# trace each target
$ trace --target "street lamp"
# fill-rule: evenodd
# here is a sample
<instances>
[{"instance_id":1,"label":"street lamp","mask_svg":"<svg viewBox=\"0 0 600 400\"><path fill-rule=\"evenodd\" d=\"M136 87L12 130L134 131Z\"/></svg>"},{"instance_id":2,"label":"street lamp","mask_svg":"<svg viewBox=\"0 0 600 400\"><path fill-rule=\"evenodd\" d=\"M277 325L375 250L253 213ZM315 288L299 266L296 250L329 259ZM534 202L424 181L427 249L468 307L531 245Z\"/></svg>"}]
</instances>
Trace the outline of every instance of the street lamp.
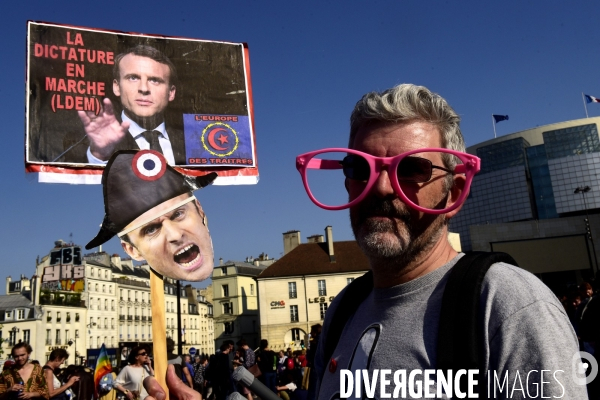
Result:
<instances>
[{"instance_id":1,"label":"street lamp","mask_svg":"<svg viewBox=\"0 0 600 400\"><path fill-rule=\"evenodd\" d=\"M586 217L584 221L586 229L586 237L591 241L594 257L594 261L596 268L596 274L598 271L598 263L592 233L590 225L587 204L585 194L589 192L591 189L588 185L578 187L574 190L574 194L578 194L581 193L583 198Z\"/></svg>"}]
</instances>

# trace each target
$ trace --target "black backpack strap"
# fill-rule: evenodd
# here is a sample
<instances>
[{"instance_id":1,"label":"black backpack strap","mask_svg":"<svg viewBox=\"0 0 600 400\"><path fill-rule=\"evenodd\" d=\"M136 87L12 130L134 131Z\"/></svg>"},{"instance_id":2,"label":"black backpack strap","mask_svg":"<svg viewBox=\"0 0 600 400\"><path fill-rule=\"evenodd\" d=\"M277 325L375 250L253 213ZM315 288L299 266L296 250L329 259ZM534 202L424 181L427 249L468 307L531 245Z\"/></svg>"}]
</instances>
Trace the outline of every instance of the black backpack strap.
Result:
<instances>
[{"instance_id":1,"label":"black backpack strap","mask_svg":"<svg viewBox=\"0 0 600 400\"><path fill-rule=\"evenodd\" d=\"M325 336L321 338L324 348L324 356L325 363L324 368L326 369L336 347L347 322L352 315L373 289L373 276L372 271L369 271L362 276L353 280L347 287L339 304L334 313Z\"/></svg>"},{"instance_id":2,"label":"black backpack strap","mask_svg":"<svg viewBox=\"0 0 600 400\"><path fill-rule=\"evenodd\" d=\"M443 370L476 369L480 370L478 381L483 382L484 376L481 369L483 362L483 351L484 347L480 314L481 293L482 283L487 272L492 264L502 262L517 266L514 259L506 253L474 252L468 252L458 261L452 269L444 291L438 332L437 353L437 369ZM461 391L466 390L466 375L461 381ZM480 387L485 387L484 382Z\"/></svg>"}]
</instances>

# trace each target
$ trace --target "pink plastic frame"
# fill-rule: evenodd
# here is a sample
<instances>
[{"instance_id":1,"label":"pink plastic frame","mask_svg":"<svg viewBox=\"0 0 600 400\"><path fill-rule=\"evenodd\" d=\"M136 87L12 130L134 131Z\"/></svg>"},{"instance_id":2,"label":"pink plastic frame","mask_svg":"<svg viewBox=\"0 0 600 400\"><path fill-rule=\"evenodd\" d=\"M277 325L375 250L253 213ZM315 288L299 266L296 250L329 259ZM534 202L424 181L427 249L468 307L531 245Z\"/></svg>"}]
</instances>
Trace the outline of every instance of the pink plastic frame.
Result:
<instances>
[{"instance_id":1,"label":"pink plastic frame","mask_svg":"<svg viewBox=\"0 0 600 400\"><path fill-rule=\"evenodd\" d=\"M429 148L417 149L391 157L377 157L360 151L344 148L327 148L302 154L296 157L296 167L301 175L305 189L310 199L318 206L327 210L340 210L354 206L363 200L371 190L382 170L394 171L388 174L392 187L401 200L413 209L430 214L442 214L450 212L460 206L468 195L474 175L480 171L480 159L474 155L442 148ZM465 186L459 198L452 206L442 210L428 209L420 206L409 200L402 190L396 173L398 165L403 158L419 153L432 151L450 154L461 160L462 164L457 164L454 170L454 174L465 174L466 180ZM307 169L343 169L338 160L331 160L315 159L314 156L329 152L340 152L362 156L368 162L371 172L363 192L356 198L349 203L339 206L330 206L320 203L313 195L308 185L307 174Z\"/></svg>"}]
</instances>

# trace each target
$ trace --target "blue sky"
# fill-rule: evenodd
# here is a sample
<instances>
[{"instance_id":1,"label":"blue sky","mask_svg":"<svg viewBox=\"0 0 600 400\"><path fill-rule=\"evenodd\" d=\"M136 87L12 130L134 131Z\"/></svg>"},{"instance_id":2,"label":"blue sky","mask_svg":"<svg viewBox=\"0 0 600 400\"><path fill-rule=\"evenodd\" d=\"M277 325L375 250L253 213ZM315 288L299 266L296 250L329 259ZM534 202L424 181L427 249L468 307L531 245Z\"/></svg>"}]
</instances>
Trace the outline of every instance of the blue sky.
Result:
<instances>
[{"instance_id":1,"label":"blue sky","mask_svg":"<svg viewBox=\"0 0 600 400\"><path fill-rule=\"evenodd\" d=\"M462 129L468 146L493 137L491 114L509 114L510 120L497 124L498 136L546 124L585 117L581 91L600 98L600 36L598 32L599 1L593 0L570 3L562 1L443 2L405 1L286 2L274 1L169 1L106 1L102 2L40 1L11 2L2 6L0 21L2 72L0 76L0 109L4 142L0 149L1 208L0 237L1 248L0 277L34 274L36 255L45 256L59 237L83 245L95 236L103 216L102 187L44 184L24 172L24 140L26 20L34 20L134 32L249 43L260 181L254 186L210 187L197 193L208 216L217 258L240 260L266 252L271 257L281 257L283 231L299 229L304 237L323 233L325 225L332 225L335 241L353 239L346 211L331 212L319 209L307 198L294 164L296 155L323 147L346 147L350 111L362 94L406 82L424 85L444 96L462 117ZM104 247L108 252L123 254L115 238ZM600 104L589 104L589 116L600 116Z\"/></svg>"}]
</instances>

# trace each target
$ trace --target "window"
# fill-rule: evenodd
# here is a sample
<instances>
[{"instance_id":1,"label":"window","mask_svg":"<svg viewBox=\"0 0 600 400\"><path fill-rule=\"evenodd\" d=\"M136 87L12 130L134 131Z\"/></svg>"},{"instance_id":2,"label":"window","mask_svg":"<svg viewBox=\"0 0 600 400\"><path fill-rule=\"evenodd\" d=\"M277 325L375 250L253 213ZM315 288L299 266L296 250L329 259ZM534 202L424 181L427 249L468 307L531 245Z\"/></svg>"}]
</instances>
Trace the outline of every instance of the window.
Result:
<instances>
[{"instance_id":1,"label":"window","mask_svg":"<svg viewBox=\"0 0 600 400\"><path fill-rule=\"evenodd\" d=\"M59 310L57 313L57 322L60 322L61 320L61 313Z\"/></svg>"},{"instance_id":2,"label":"window","mask_svg":"<svg viewBox=\"0 0 600 400\"><path fill-rule=\"evenodd\" d=\"M229 289L228 285L222 285L223 298L224 297L229 297Z\"/></svg>"},{"instance_id":3,"label":"window","mask_svg":"<svg viewBox=\"0 0 600 400\"><path fill-rule=\"evenodd\" d=\"M71 314L70 312L66 312L66 321L68 324L71 320Z\"/></svg>"},{"instance_id":4,"label":"window","mask_svg":"<svg viewBox=\"0 0 600 400\"><path fill-rule=\"evenodd\" d=\"M58 328L56 331L56 343L54 344L58 345L61 345L61 338L60 331Z\"/></svg>"},{"instance_id":5,"label":"window","mask_svg":"<svg viewBox=\"0 0 600 400\"><path fill-rule=\"evenodd\" d=\"M250 294L253 295L254 295L254 284L250 284Z\"/></svg>"},{"instance_id":6,"label":"window","mask_svg":"<svg viewBox=\"0 0 600 400\"><path fill-rule=\"evenodd\" d=\"M223 313L226 314L233 314L233 304L231 303L224 303L223 306Z\"/></svg>"},{"instance_id":7,"label":"window","mask_svg":"<svg viewBox=\"0 0 600 400\"><path fill-rule=\"evenodd\" d=\"M48 329L46 331L46 345L52 345L51 336L51 331L52 330Z\"/></svg>"},{"instance_id":8,"label":"window","mask_svg":"<svg viewBox=\"0 0 600 400\"><path fill-rule=\"evenodd\" d=\"M79 313L76 313L75 316L75 321L78 322L79 322L80 318Z\"/></svg>"},{"instance_id":9,"label":"window","mask_svg":"<svg viewBox=\"0 0 600 400\"><path fill-rule=\"evenodd\" d=\"M325 296L327 295L326 286L326 281L324 280L318 280L318 295L321 296Z\"/></svg>"},{"instance_id":10,"label":"window","mask_svg":"<svg viewBox=\"0 0 600 400\"><path fill-rule=\"evenodd\" d=\"M91 268L91 274L90 272L91 277L94 277L94 268Z\"/></svg>"},{"instance_id":11,"label":"window","mask_svg":"<svg viewBox=\"0 0 600 400\"><path fill-rule=\"evenodd\" d=\"M301 340L301 330L297 328L295 328L291 330L292 336L292 341L296 342Z\"/></svg>"},{"instance_id":12,"label":"window","mask_svg":"<svg viewBox=\"0 0 600 400\"><path fill-rule=\"evenodd\" d=\"M222 275L227 275L227 269L226 267L222 267L221 269L222 273Z\"/></svg>"},{"instance_id":13,"label":"window","mask_svg":"<svg viewBox=\"0 0 600 400\"><path fill-rule=\"evenodd\" d=\"M21 309L18 310L18 315L17 319L24 319L25 317L25 310Z\"/></svg>"},{"instance_id":14,"label":"window","mask_svg":"<svg viewBox=\"0 0 600 400\"><path fill-rule=\"evenodd\" d=\"M327 311L327 303L320 303L320 314L321 320L324 320L326 311Z\"/></svg>"},{"instance_id":15,"label":"window","mask_svg":"<svg viewBox=\"0 0 600 400\"><path fill-rule=\"evenodd\" d=\"M234 331L234 322L225 322L224 325L224 334L232 334Z\"/></svg>"},{"instance_id":16,"label":"window","mask_svg":"<svg viewBox=\"0 0 600 400\"><path fill-rule=\"evenodd\" d=\"M106 285L102 285L102 292L105 293L106 291Z\"/></svg>"},{"instance_id":17,"label":"window","mask_svg":"<svg viewBox=\"0 0 600 400\"><path fill-rule=\"evenodd\" d=\"M9 333L9 344L10 346L14 346L16 343L17 332L10 330Z\"/></svg>"},{"instance_id":18,"label":"window","mask_svg":"<svg viewBox=\"0 0 600 400\"><path fill-rule=\"evenodd\" d=\"M93 338L91 335L89 338L89 344L90 348L94 348L93 342Z\"/></svg>"},{"instance_id":19,"label":"window","mask_svg":"<svg viewBox=\"0 0 600 400\"><path fill-rule=\"evenodd\" d=\"M12 317L12 313L14 312L10 311L7 311L5 315L6 320L7 319L11 319ZM47 313L50 315L50 312Z\"/></svg>"},{"instance_id":20,"label":"window","mask_svg":"<svg viewBox=\"0 0 600 400\"><path fill-rule=\"evenodd\" d=\"M105 270L105 274L103 275L105 275L105 279L108 279L108 272L109 271Z\"/></svg>"},{"instance_id":21,"label":"window","mask_svg":"<svg viewBox=\"0 0 600 400\"><path fill-rule=\"evenodd\" d=\"M354 279L355 278L347 278L347 284L350 284Z\"/></svg>"},{"instance_id":22,"label":"window","mask_svg":"<svg viewBox=\"0 0 600 400\"><path fill-rule=\"evenodd\" d=\"M95 291L98 292L99 290L99 286L96 282L95 287Z\"/></svg>"},{"instance_id":23,"label":"window","mask_svg":"<svg viewBox=\"0 0 600 400\"><path fill-rule=\"evenodd\" d=\"M290 298L297 298L296 283L294 282L288 282L289 299Z\"/></svg>"},{"instance_id":24,"label":"window","mask_svg":"<svg viewBox=\"0 0 600 400\"><path fill-rule=\"evenodd\" d=\"M290 314L291 322L298 322L298 306L296 305L290 305Z\"/></svg>"}]
</instances>

